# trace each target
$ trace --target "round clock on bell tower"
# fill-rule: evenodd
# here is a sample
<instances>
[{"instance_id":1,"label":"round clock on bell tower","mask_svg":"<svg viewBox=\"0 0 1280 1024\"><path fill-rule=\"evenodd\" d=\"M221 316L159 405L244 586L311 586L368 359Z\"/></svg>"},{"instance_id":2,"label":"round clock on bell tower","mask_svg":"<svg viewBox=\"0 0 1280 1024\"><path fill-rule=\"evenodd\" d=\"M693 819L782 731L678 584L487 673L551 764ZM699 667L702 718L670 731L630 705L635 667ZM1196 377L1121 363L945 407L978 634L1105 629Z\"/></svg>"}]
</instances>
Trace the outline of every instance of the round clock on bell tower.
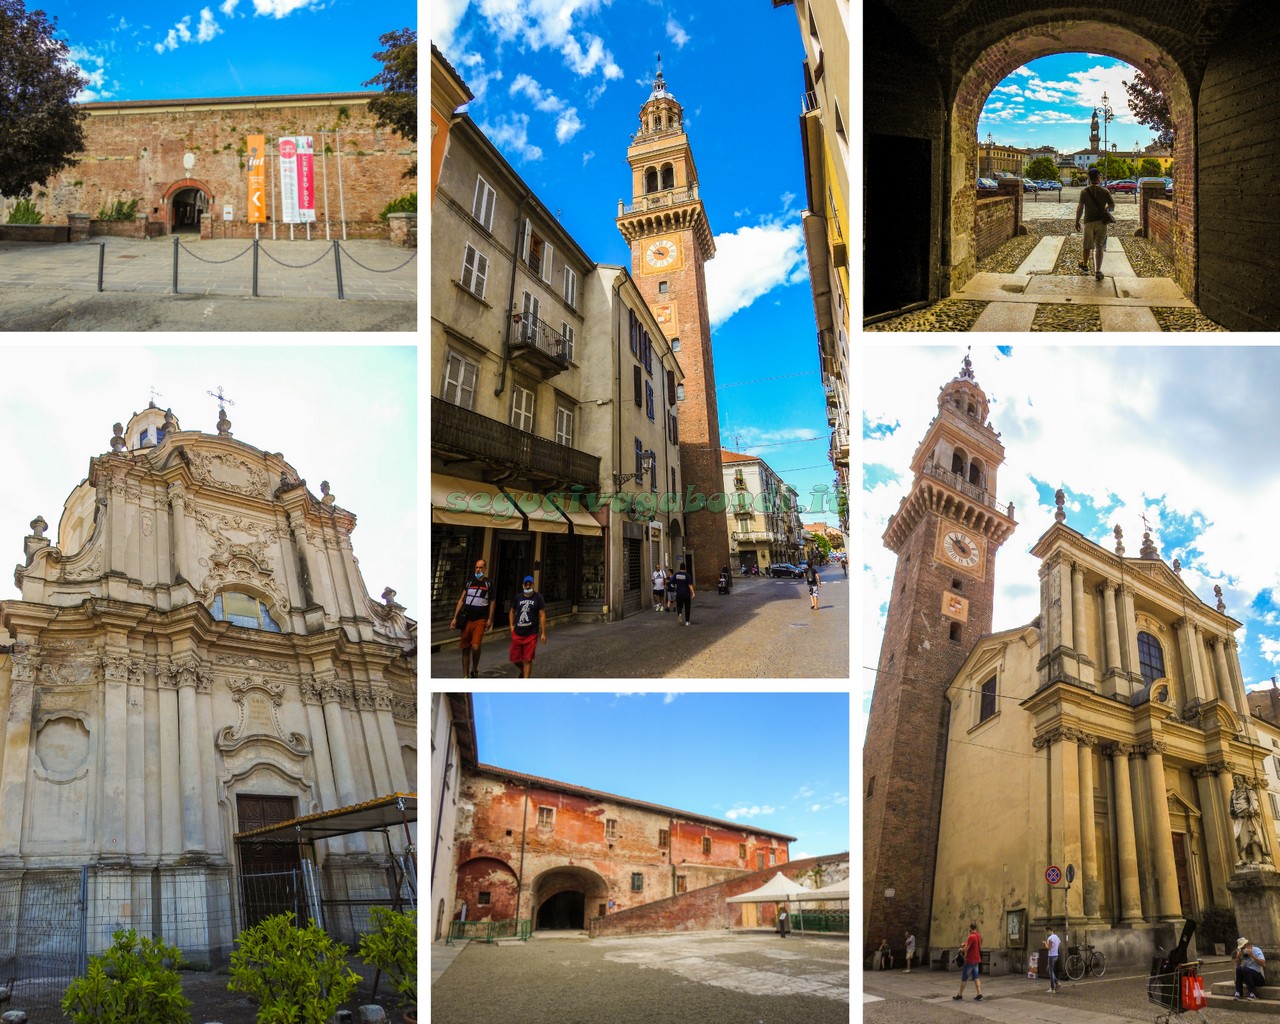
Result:
<instances>
[{"instance_id":1,"label":"round clock on bell tower","mask_svg":"<svg viewBox=\"0 0 1280 1024\"><path fill-rule=\"evenodd\" d=\"M912 485L883 533L883 541L898 557L868 719L864 755L864 933L867 937L900 934L911 928L927 949L929 940L921 935L929 923L940 814L948 709L944 693L980 637L991 631L994 590L994 560L998 549L1014 530L1013 508L996 502L997 471L1004 458L1003 444L987 420L988 403L966 354L959 374L940 389L937 412L911 460Z\"/></svg>"},{"instance_id":2,"label":"round clock on bell tower","mask_svg":"<svg viewBox=\"0 0 1280 1024\"><path fill-rule=\"evenodd\" d=\"M678 338L684 397L677 404L681 472L686 492L690 486L706 500L724 490L710 323L704 264L715 256L715 242L699 192L698 177L680 103L666 87L660 57L650 97L640 108L639 125L626 152L632 179L631 203L618 202L617 227L631 248L631 272L640 291L670 341ZM685 511L686 550L692 557L696 586L712 587L722 566L729 564L728 534L723 513L706 509Z\"/></svg>"}]
</instances>

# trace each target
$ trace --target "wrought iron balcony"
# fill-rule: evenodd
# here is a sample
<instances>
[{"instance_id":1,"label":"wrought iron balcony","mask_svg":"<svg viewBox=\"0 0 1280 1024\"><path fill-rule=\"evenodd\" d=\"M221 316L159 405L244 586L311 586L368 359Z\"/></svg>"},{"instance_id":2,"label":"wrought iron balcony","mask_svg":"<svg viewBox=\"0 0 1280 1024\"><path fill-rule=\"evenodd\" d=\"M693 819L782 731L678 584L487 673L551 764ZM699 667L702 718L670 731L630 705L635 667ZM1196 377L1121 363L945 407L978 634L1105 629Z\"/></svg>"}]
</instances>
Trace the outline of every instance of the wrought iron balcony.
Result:
<instances>
[{"instance_id":1,"label":"wrought iron balcony","mask_svg":"<svg viewBox=\"0 0 1280 1024\"><path fill-rule=\"evenodd\" d=\"M526 313L518 313L513 316L515 322L511 340L513 357L525 361L540 373L543 381L569 368L569 358L566 339L549 324L536 317Z\"/></svg>"},{"instance_id":2,"label":"wrought iron balcony","mask_svg":"<svg viewBox=\"0 0 1280 1024\"><path fill-rule=\"evenodd\" d=\"M569 485L580 484L589 489L599 487L600 457L535 435L434 397L431 403L432 447L492 465L518 468L526 475Z\"/></svg>"},{"instance_id":3,"label":"wrought iron balcony","mask_svg":"<svg viewBox=\"0 0 1280 1024\"><path fill-rule=\"evenodd\" d=\"M937 478L961 493L987 507L994 509L1011 517L1012 513L1008 509L1012 507L999 504L983 485L970 483L961 474L953 472L936 462L931 461L926 463L924 470L927 475Z\"/></svg>"},{"instance_id":4,"label":"wrought iron balcony","mask_svg":"<svg viewBox=\"0 0 1280 1024\"><path fill-rule=\"evenodd\" d=\"M647 212L698 200L698 187L696 183L690 187L679 189L668 189L639 197L632 205L625 205L619 200L619 216L640 212Z\"/></svg>"}]
</instances>

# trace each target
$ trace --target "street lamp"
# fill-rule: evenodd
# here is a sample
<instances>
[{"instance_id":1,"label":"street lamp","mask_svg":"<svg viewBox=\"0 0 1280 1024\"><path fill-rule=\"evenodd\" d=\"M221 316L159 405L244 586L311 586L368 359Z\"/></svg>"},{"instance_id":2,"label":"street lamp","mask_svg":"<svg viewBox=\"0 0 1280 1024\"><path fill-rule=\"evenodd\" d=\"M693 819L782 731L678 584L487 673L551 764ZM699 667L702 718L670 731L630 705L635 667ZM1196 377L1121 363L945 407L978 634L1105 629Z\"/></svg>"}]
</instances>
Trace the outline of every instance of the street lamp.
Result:
<instances>
[{"instance_id":1,"label":"street lamp","mask_svg":"<svg viewBox=\"0 0 1280 1024\"><path fill-rule=\"evenodd\" d=\"M1103 152L1104 158L1108 151L1107 140L1107 127L1114 116L1113 111L1109 103L1107 94L1104 92L1102 99L1102 104L1104 137ZM1109 177L1104 173L1104 181ZM1104 160L1104 172L1106 167Z\"/></svg>"},{"instance_id":2,"label":"street lamp","mask_svg":"<svg viewBox=\"0 0 1280 1024\"><path fill-rule=\"evenodd\" d=\"M987 141L988 145L988 178L992 177L993 168L992 165L992 152L993 140L991 132L989 132Z\"/></svg>"}]
</instances>

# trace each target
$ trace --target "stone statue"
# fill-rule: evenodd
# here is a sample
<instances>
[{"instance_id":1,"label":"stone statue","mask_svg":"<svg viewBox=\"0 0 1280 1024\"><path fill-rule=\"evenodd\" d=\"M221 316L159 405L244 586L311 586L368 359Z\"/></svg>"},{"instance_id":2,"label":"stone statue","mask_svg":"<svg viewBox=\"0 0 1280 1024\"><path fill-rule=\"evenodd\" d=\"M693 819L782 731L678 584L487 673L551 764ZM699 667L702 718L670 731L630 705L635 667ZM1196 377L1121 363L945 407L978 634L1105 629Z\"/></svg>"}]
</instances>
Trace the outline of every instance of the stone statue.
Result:
<instances>
[{"instance_id":1,"label":"stone statue","mask_svg":"<svg viewBox=\"0 0 1280 1024\"><path fill-rule=\"evenodd\" d=\"M1233 779L1235 784L1230 796L1230 812L1234 825L1238 859L1237 866L1270 863L1270 857L1266 845L1265 833L1261 823L1261 814L1257 792L1247 784L1243 776L1235 775Z\"/></svg>"},{"instance_id":2,"label":"stone statue","mask_svg":"<svg viewBox=\"0 0 1280 1024\"><path fill-rule=\"evenodd\" d=\"M331 506L335 503L335 499L330 490L330 483L326 480L321 482L322 502L325 506Z\"/></svg>"}]
</instances>

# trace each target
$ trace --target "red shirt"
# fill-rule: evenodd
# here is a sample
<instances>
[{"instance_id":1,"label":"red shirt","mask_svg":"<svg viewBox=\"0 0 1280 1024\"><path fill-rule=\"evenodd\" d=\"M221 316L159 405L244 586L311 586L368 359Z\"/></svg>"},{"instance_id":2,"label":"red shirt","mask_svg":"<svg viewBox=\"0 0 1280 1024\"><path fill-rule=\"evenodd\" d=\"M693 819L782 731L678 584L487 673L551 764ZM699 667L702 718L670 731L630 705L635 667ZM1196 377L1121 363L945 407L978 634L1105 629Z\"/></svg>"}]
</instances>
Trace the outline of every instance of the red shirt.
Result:
<instances>
[{"instance_id":1,"label":"red shirt","mask_svg":"<svg viewBox=\"0 0 1280 1024\"><path fill-rule=\"evenodd\" d=\"M966 964L979 964L981 956L981 934L975 931L969 934L965 942L964 953L964 960Z\"/></svg>"}]
</instances>

